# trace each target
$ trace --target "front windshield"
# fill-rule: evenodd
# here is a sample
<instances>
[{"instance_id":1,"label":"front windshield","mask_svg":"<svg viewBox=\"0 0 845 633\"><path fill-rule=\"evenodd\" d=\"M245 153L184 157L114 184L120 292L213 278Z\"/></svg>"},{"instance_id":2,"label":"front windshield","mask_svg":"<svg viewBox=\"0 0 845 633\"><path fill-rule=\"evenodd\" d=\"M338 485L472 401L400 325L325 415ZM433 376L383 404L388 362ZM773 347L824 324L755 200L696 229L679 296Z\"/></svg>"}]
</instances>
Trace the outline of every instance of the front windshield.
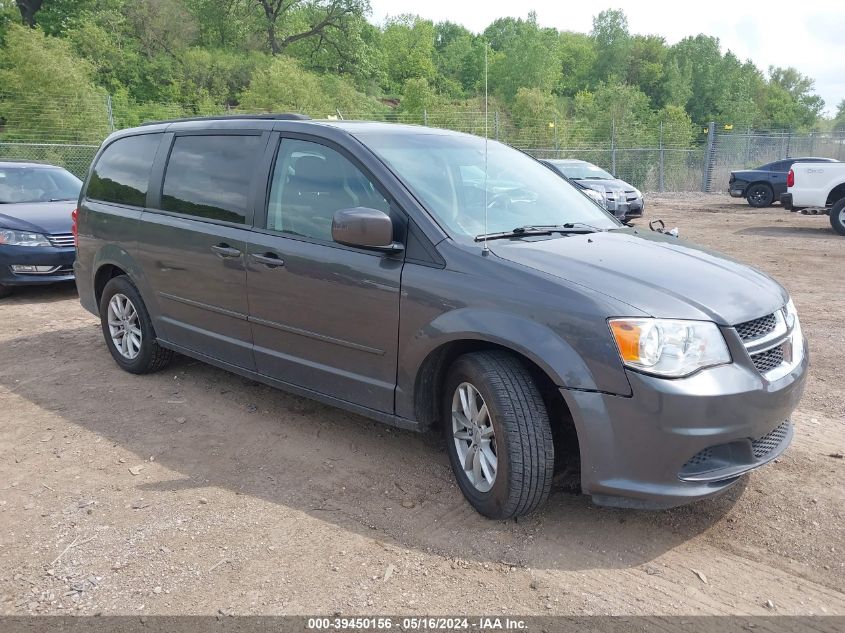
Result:
<instances>
[{"instance_id":1,"label":"front windshield","mask_svg":"<svg viewBox=\"0 0 845 633\"><path fill-rule=\"evenodd\" d=\"M80 180L65 170L60 168L36 166L16 166L12 167L0 167L0 204L44 202L63 200L77 200L82 184Z\"/></svg>"},{"instance_id":2,"label":"front windshield","mask_svg":"<svg viewBox=\"0 0 845 633\"><path fill-rule=\"evenodd\" d=\"M612 175L599 167L590 163L582 162L575 163L567 162L549 161L553 166L567 177L571 179L579 180L590 179L615 179Z\"/></svg>"},{"instance_id":3,"label":"front windshield","mask_svg":"<svg viewBox=\"0 0 845 633\"><path fill-rule=\"evenodd\" d=\"M474 238L485 233L509 232L518 227L558 225L581 223L601 230L620 227L619 223L569 183L530 157L506 145L493 141L488 141L485 178L485 143L483 138L466 135L426 134L361 134L361 139L405 181L445 229L453 236Z\"/></svg>"}]
</instances>

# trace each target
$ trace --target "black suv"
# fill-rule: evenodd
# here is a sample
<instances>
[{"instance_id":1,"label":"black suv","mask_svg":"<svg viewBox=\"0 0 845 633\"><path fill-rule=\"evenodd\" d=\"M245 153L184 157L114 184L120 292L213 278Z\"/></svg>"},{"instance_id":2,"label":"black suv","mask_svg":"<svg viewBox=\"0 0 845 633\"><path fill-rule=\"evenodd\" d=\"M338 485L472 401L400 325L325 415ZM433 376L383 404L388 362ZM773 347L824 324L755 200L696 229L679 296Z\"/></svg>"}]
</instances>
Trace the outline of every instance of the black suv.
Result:
<instances>
[{"instance_id":1,"label":"black suv","mask_svg":"<svg viewBox=\"0 0 845 633\"><path fill-rule=\"evenodd\" d=\"M100 317L107 347L119 367L138 374L162 369L176 351L251 378L407 429L440 428L461 490L476 509L489 517L514 517L536 509L548 495L555 469L580 460L582 489L600 504L663 508L718 493L785 450L793 434L789 418L802 393L808 361L799 319L786 291L768 276L669 236L625 226L535 159L499 143L451 131L371 122L310 121L291 116L161 122L113 134L102 144L79 200L76 275L82 305Z\"/></svg>"}]
</instances>

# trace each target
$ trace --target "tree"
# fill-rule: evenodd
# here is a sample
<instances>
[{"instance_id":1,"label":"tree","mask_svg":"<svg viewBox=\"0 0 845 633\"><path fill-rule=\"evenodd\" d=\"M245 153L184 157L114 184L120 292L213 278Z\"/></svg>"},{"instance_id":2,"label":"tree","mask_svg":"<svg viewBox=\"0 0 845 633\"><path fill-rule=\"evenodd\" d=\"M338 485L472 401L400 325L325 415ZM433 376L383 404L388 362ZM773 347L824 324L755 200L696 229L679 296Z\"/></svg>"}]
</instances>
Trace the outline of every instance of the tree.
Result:
<instances>
[{"instance_id":1,"label":"tree","mask_svg":"<svg viewBox=\"0 0 845 633\"><path fill-rule=\"evenodd\" d=\"M661 105L662 88L667 55L667 49L664 38L652 35L646 36L636 35L630 38L626 59L626 80L628 84L638 86L651 100L654 105Z\"/></svg>"},{"instance_id":2,"label":"tree","mask_svg":"<svg viewBox=\"0 0 845 633\"><path fill-rule=\"evenodd\" d=\"M559 70L555 62L558 56L557 48L559 43L558 32L552 29L542 29L537 25L536 16L532 11L526 20L517 20L511 23L505 34L496 36L498 49L491 47L493 52L489 60L489 77L490 89L508 101L513 100L521 87L536 88L545 93L551 92L557 78Z\"/></svg>"},{"instance_id":3,"label":"tree","mask_svg":"<svg viewBox=\"0 0 845 633\"><path fill-rule=\"evenodd\" d=\"M435 53L434 57L437 73L436 78L437 86L440 92L456 97L475 86L474 76L477 72L475 65L475 50L476 38L469 30L462 26L449 22L442 22L435 25Z\"/></svg>"},{"instance_id":4,"label":"tree","mask_svg":"<svg viewBox=\"0 0 845 633\"><path fill-rule=\"evenodd\" d=\"M558 52L559 66L559 75L557 79L556 92L562 96L572 97L580 91L587 90L594 86L594 75L593 71L598 56L594 40L585 34L570 32L562 32L559 36Z\"/></svg>"},{"instance_id":5,"label":"tree","mask_svg":"<svg viewBox=\"0 0 845 633\"><path fill-rule=\"evenodd\" d=\"M4 121L5 137L27 140L40 139L73 142L98 142L107 134L107 119L105 93L93 84L93 70L89 64L75 55L69 44L62 39L46 36L39 30L12 24L7 31L3 48L0 52L0 83L3 93L0 103L0 120Z\"/></svg>"},{"instance_id":6,"label":"tree","mask_svg":"<svg viewBox=\"0 0 845 633\"><path fill-rule=\"evenodd\" d=\"M842 99L838 105L837 109L837 113L834 119L833 126L833 130L839 132L845 132L845 99Z\"/></svg>"},{"instance_id":7,"label":"tree","mask_svg":"<svg viewBox=\"0 0 845 633\"><path fill-rule=\"evenodd\" d=\"M35 17L37 12L41 9L44 0L16 0L16 3L19 9L23 23L30 27L34 27L36 23Z\"/></svg>"},{"instance_id":8,"label":"tree","mask_svg":"<svg viewBox=\"0 0 845 633\"><path fill-rule=\"evenodd\" d=\"M273 55L278 55L293 43L313 37L328 38L334 33L346 34L350 17L367 14L370 10L368 0L255 0L263 12L270 50ZM289 29L298 14L304 14L306 18L305 24L298 24L299 28Z\"/></svg>"},{"instance_id":9,"label":"tree","mask_svg":"<svg viewBox=\"0 0 845 633\"><path fill-rule=\"evenodd\" d=\"M381 41L385 61L388 89L396 94L403 90L406 80L413 78L423 78L432 83L436 75L434 59L436 31L432 22L412 15L404 15L389 20L385 26Z\"/></svg>"},{"instance_id":10,"label":"tree","mask_svg":"<svg viewBox=\"0 0 845 633\"><path fill-rule=\"evenodd\" d=\"M793 67L783 68L769 66L770 83L780 87L791 96L794 102L794 124L805 127L811 127L816 121L824 108L824 100L814 93L814 80L802 74Z\"/></svg>"},{"instance_id":11,"label":"tree","mask_svg":"<svg viewBox=\"0 0 845 633\"><path fill-rule=\"evenodd\" d=\"M409 78L405 83L402 94L401 107L402 111L415 115L422 115L424 111L435 105L437 98L435 93L431 88L425 78Z\"/></svg>"},{"instance_id":12,"label":"tree","mask_svg":"<svg viewBox=\"0 0 845 633\"><path fill-rule=\"evenodd\" d=\"M190 11L200 30L200 35L204 45L208 46L226 48L253 48L253 35L260 26L260 22L254 12L250 10L253 6L251 0L185 0L186 8Z\"/></svg>"},{"instance_id":13,"label":"tree","mask_svg":"<svg viewBox=\"0 0 845 633\"><path fill-rule=\"evenodd\" d=\"M599 80L605 81L612 76L624 76L625 63L630 41L627 19L623 11L618 9L609 9L601 12L593 18L593 24L591 35L595 40L598 53L596 72Z\"/></svg>"}]
</instances>

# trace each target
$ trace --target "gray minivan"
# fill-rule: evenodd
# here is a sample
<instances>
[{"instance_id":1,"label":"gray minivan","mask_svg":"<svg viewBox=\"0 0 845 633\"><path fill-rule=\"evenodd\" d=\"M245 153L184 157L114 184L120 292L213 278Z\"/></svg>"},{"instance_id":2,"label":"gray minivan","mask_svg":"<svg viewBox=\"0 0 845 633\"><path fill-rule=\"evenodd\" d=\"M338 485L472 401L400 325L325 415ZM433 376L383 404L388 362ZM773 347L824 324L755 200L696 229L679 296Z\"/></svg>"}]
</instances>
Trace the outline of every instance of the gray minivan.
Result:
<instances>
[{"instance_id":1,"label":"gray minivan","mask_svg":"<svg viewBox=\"0 0 845 633\"><path fill-rule=\"evenodd\" d=\"M100 317L106 345L119 367L137 374L163 369L175 351L250 378L409 430L440 429L461 491L479 512L493 518L516 517L536 509L548 497L554 473L580 466L580 488L598 504L650 508L669 507L722 492L747 472L779 456L792 439L790 417L803 391L808 361L804 336L792 301L781 285L754 269L673 237L624 226L536 160L503 144L445 130L371 122L312 121L296 114L161 122L118 132L104 141L86 179L76 215L78 249L75 270L82 305Z\"/></svg>"}]
</instances>

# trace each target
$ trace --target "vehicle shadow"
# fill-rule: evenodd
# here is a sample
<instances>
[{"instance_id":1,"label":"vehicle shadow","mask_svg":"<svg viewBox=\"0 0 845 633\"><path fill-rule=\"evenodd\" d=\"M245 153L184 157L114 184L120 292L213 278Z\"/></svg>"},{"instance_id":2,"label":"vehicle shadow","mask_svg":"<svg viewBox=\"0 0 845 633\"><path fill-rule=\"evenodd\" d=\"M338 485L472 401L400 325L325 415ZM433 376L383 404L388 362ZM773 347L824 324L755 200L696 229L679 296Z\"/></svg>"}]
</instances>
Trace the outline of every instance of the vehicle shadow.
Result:
<instances>
[{"instance_id":1,"label":"vehicle shadow","mask_svg":"<svg viewBox=\"0 0 845 633\"><path fill-rule=\"evenodd\" d=\"M19 304L52 303L66 300L78 296L76 286L74 281L67 281L46 285L20 286L14 287L11 295L0 300L0 305L11 304Z\"/></svg>"},{"instance_id":2,"label":"vehicle shadow","mask_svg":"<svg viewBox=\"0 0 845 633\"><path fill-rule=\"evenodd\" d=\"M495 522L477 515L463 499L453 479L441 440L433 434L419 434L386 427L352 414L264 386L181 356L163 373L138 377L118 370L94 327L79 327L18 338L0 348L0 385L33 404L136 454L141 461L154 455L157 466L172 470L172 476L150 481L134 480L117 461L105 460L105 475L143 492L144 498L162 506L173 501L173 493L215 487L278 504L282 513L292 508L350 531L406 548L434 552L451 558L552 569L626 568L642 565L707 530L726 515L743 490L737 485L721 497L671 511L651 512L593 507L585 496L555 490L544 510L518 521ZM45 347L61 350L61 358L40 354Z\"/></svg>"},{"instance_id":3,"label":"vehicle shadow","mask_svg":"<svg viewBox=\"0 0 845 633\"><path fill-rule=\"evenodd\" d=\"M784 226L776 227L772 226L754 227L750 227L736 231L735 234L740 235L748 235L774 237L788 237L824 239L834 240L839 237L833 232L828 221L822 226Z\"/></svg>"}]
</instances>

